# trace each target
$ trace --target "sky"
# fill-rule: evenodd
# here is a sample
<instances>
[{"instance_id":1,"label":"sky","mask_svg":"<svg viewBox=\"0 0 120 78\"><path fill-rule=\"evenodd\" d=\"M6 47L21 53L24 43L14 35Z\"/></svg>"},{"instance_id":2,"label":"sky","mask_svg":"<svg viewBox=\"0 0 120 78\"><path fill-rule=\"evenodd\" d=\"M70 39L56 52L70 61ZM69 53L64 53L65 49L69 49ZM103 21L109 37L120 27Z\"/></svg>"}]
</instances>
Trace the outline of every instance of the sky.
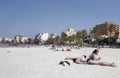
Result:
<instances>
[{"instance_id":1,"label":"sky","mask_svg":"<svg viewBox=\"0 0 120 78\"><path fill-rule=\"evenodd\" d=\"M72 28L78 31L79 30L87 29L88 30L95 26L95 25L103 23L107 21L116 23L120 25L120 0L0 0L0 37L7 37L14 38L15 35L19 34L23 34L24 36L33 37L37 34L40 33L55 33L58 35L60 35L62 31L63 31L69 28Z\"/></svg>"}]
</instances>

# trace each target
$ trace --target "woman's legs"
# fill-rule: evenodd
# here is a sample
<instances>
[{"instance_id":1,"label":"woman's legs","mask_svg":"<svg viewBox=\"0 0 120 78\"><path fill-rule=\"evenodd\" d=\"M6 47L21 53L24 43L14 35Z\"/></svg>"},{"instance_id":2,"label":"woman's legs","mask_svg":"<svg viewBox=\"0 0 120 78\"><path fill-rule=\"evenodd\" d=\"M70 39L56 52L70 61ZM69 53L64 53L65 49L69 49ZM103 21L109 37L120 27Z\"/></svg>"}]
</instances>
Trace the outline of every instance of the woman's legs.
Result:
<instances>
[{"instance_id":1,"label":"woman's legs","mask_svg":"<svg viewBox=\"0 0 120 78\"><path fill-rule=\"evenodd\" d=\"M93 65L99 65L99 62L98 61L90 60L86 63Z\"/></svg>"},{"instance_id":2,"label":"woman's legs","mask_svg":"<svg viewBox=\"0 0 120 78\"><path fill-rule=\"evenodd\" d=\"M115 63L103 62L99 62L99 65L105 66L116 67L118 65L113 64Z\"/></svg>"},{"instance_id":3,"label":"woman's legs","mask_svg":"<svg viewBox=\"0 0 120 78\"><path fill-rule=\"evenodd\" d=\"M117 67L115 66L118 66L113 63L106 62L98 61L89 60L88 63L89 64L99 65L104 66Z\"/></svg>"}]
</instances>

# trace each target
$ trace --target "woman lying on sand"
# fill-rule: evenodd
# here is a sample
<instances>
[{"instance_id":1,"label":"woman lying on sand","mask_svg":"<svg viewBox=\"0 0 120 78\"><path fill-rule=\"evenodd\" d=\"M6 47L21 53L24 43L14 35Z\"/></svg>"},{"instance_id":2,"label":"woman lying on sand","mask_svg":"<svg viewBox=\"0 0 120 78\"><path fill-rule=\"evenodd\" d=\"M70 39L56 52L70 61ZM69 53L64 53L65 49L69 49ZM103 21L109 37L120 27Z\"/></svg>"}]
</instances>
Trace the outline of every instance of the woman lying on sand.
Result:
<instances>
[{"instance_id":1,"label":"woman lying on sand","mask_svg":"<svg viewBox=\"0 0 120 78\"><path fill-rule=\"evenodd\" d=\"M95 49L89 57L88 56L87 62L88 64L95 65L108 66L113 67L115 67L118 66L113 63L105 62L99 60L102 58L98 57L97 58L99 51L100 50Z\"/></svg>"},{"instance_id":2,"label":"woman lying on sand","mask_svg":"<svg viewBox=\"0 0 120 78\"><path fill-rule=\"evenodd\" d=\"M77 58L68 57L64 59L66 60L62 61L61 60L59 64L64 66L67 65L71 65L72 63L81 64L87 64L87 56L85 55L82 56Z\"/></svg>"},{"instance_id":3,"label":"woman lying on sand","mask_svg":"<svg viewBox=\"0 0 120 78\"><path fill-rule=\"evenodd\" d=\"M98 57L99 50L95 49L92 53L87 59L87 56L85 55L81 56L83 57L77 58L73 58L69 57L65 58L65 61L60 61L60 63L59 64L64 66L67 65L71 65L73 63L80 64L84 64L95 65L108 66L113 67L117 67L117 65L113 63L106 62L100 61L101 57Z\"/></svg>"}]
</instances>

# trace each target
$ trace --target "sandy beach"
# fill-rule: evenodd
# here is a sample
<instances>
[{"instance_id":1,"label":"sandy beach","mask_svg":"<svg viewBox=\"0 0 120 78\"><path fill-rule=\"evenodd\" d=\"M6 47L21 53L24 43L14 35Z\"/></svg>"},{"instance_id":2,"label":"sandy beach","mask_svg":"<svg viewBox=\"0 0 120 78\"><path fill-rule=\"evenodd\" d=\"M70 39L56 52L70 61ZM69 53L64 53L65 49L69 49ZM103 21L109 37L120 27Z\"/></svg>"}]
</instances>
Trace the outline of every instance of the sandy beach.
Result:
<instances>
[{"instance_id":1,"label":"sandy beach","mask_svg":"<svg viewBox=\"0 0 120 78\"><path fill-rule=\"evenodd\" d=\"M115 67L102 66L94 65L74 64L73 64L69 66L65 66L59 65L59 61L64 60L65 57L78 57L85 54L86 55L88 56L95 48L83 48L78 50L76 49L71 49L73 50L69 52L65 51L64 52L60 51L54 51L49 49L49 47L34 47L26 48L28 47L22 48L18 47L20 48L0 48L0 78L120 78L120 49L116 49L104 48L100 49L100 55L102 58L101 60L115 63L119 66Z\"/></svg>"}]
</instances>

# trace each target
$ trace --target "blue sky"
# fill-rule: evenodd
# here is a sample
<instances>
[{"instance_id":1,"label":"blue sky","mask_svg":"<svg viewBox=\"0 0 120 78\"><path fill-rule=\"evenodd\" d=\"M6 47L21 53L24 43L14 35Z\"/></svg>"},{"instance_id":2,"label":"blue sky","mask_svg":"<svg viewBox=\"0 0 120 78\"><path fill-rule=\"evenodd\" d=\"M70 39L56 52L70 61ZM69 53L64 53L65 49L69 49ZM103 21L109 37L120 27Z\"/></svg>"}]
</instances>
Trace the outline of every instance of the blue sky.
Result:
<instances>
[{"instance_id":1,"label":"blue sky","mask_svg":"<svg viewBox=\"0 0 120 78\"><path fill-rule=\"evenodd\" d=\"M68 28L75 28L73 29L78 30L86 29L88 30L97 24L103 23L107 21L113 22L119 24L120 26L120 0L0 0L0 37L9 37L13 38L16 34L22 34L29 37L33 37L38 33L46 32L51 33L55 33L58 35L60 35L62 31L66 30Z\"/></svg>"}]
</instances>

